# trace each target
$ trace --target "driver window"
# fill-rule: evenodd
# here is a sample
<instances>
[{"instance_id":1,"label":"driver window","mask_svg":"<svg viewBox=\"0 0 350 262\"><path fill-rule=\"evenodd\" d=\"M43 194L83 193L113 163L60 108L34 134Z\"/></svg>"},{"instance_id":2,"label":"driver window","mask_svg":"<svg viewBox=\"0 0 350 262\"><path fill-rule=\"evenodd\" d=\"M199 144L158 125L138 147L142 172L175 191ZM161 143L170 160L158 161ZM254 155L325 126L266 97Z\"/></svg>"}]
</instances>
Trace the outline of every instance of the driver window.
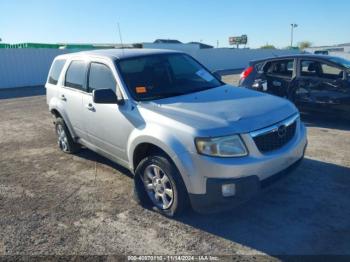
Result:
<instances>
[{"instance_id":1,"label":"driver window","mask_svg":"<svg viewBox=\"0 0 350 262\"><path fill-rule=\"evenodd\" d=\"M108 89L115 90L116 84L116 82L112 72L111 71L109 67L103 64L99 63L96 63L92 62L90 68L88 82L89 92L92 92L93 90L102 89Z\"/></svg>"},{"instance_id":2,"label":"driver window","mask_svg":"<svg viewBox=\"0 0 350 262\"><path fill-rule=\"evenodd\" d=\"M301 60L301 76L315 77L329 79L340 79L344 76L342 70L334 66L329 65L325 63L323 63L316 61L307 60L303 60L302 62Z\"/></svg>"}]
</instances>

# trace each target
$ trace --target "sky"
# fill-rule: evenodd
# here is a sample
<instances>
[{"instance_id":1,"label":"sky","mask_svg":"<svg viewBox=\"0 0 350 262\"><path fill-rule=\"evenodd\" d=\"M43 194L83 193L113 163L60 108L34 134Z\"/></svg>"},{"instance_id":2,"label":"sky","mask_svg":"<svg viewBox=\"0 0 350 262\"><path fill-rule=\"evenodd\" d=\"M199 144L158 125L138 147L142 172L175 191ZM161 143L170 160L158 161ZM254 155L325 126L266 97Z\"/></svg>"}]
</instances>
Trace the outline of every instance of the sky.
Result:
<instances>
[{"instance_id":1,"label":"sky","mask_svg":"<svg viewBox=\"0 0 350 262\"><path fill-rule=\"evenodd\" d=\"M198 41L216 46L218 41L220 47L228 47L228 36L248 35L248 47L257 48L267 43L282 48L290 45L290 37L291 23L299 24L294 33L294 43L302 41L310 41L315 46L336 44L350 42L350 0L251 0L247 1L227 0L78 0L0 0L0 38L7 43L33 42L56 43L119 43L118 24L119 22L123 43L153 42L157 38L177 39L183 42Z\"/></svg>"}]
</instances>

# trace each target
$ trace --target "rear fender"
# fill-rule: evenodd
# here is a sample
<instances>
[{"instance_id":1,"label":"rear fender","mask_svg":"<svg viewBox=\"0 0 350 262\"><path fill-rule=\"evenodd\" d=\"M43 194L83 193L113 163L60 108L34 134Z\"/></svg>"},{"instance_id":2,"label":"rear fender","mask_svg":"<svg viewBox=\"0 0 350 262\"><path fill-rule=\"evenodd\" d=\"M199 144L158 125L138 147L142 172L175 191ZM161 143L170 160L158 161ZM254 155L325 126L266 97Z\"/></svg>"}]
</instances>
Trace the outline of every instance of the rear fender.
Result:
<instances>
[{"instance_id":1,"label":"rear fender","mask_svg":"<svg viewBox=\"0 0 350 262\"><path fill-rule=\"evenodd\" d=\"M60 100L55 97L51 99L49 103L49 111L52 112L55 110L58 112L63 119L74 141L76 140L76 133L75 133L70 121L69 120L68 116L63 108L61 100Z\"/></svg>"}]
</instances>

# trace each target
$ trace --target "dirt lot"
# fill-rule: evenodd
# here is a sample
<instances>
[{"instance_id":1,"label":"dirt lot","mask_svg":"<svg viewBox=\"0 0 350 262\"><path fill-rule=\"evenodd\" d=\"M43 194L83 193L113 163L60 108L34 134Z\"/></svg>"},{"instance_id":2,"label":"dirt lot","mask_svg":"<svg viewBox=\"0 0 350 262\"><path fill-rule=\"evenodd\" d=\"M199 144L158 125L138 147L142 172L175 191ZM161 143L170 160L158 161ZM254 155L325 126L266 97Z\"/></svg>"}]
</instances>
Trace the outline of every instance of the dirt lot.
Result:
<instances>
[{"instance_id":1,"label":"dirt lot","mask_svg":"<svg viewBox=\"0 0 350 262\"><path fill-rule=\"evenodd\" d=\"M325 120L306 118L309 136L309 144L305 159L299 167L288 176L272 186L256 198L229 212L213 215L201 215L191 212L179 220L172 220L138 206L131 200L132 178L127 171L86 149L77 155L68 155L61 152L57 148L51 116L48 112L44 96L0 99L0 254L42 255L63 254L69 255L78 254L230 254L252 255L265 254L275 257L291 254L350 254L350 124Z\"/></svg>"}]
</instances>

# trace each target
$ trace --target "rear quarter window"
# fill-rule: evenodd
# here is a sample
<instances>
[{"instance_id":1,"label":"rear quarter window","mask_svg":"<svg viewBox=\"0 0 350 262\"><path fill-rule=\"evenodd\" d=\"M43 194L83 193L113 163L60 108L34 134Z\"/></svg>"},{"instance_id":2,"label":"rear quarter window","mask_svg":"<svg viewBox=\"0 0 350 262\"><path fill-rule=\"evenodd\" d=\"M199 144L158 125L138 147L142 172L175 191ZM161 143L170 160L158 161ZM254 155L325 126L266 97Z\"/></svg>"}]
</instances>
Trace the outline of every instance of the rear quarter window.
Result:
<instances>
[{"instance_id":1,"label":"rear quarter window","mask_svg":"<svg viewBox=\"0 0 350 262\"><path fill-rule=\"evenodd\" d=\"M54 61L52 66L50 72L49 71L48 83L55 85L57 84L59 77L63 68L65 64L66 60L60 59Z\"/></svg>"}]
</instances>

